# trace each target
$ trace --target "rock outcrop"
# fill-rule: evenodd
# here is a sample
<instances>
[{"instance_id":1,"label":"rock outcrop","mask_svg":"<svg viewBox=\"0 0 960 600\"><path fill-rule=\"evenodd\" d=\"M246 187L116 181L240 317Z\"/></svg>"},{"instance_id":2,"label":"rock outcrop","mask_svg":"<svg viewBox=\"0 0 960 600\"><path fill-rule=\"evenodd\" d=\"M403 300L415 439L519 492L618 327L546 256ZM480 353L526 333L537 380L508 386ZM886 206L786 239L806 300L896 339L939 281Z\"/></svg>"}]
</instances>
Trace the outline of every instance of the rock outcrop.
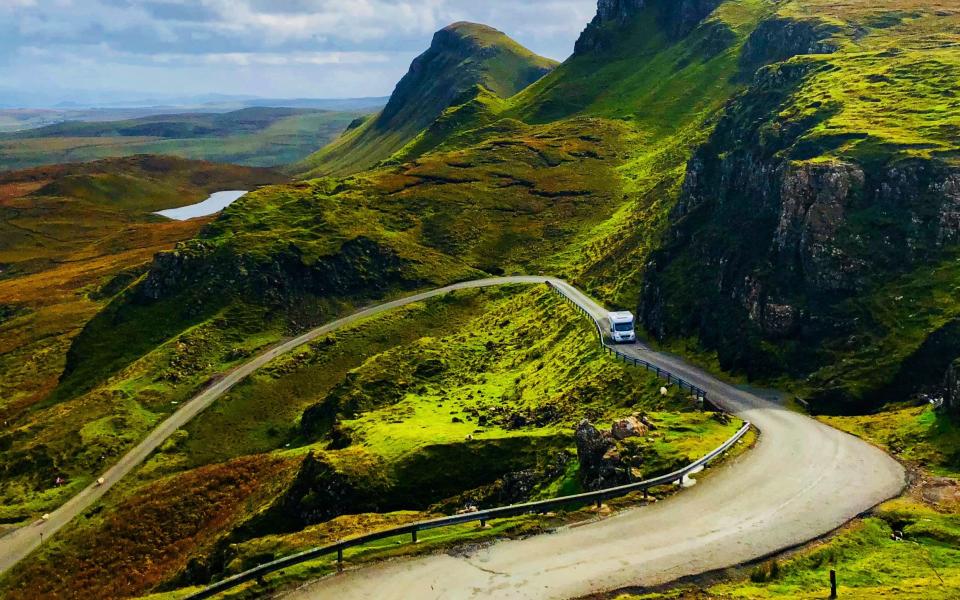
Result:
<instances>
[{"instance_id":1,"label":"rock outcrop","mask_svg":"<svg viewBox=\"0 0 960 600\"><path fill-rule=\"evenodd\" d=\"M814 20L800 20L785 18L775 18L762 21L749 37L741 55L741 64L750 74L761 66L784 61L794 56L806 54L829 54L836 51L837 47L829 38L839 30L836 26Z\"/></svg>"},{"instance_id":2,"label":"rock outcrop","mask_svg":"<svg viewBox=\"0 0 960 600\"><path fill-rule=\"evenodd\" d=\"M339 252L315 261L305 259L294 245L277 252L266 260L260 257L224 251L199 239L180 245L175 251L158 254L146 278L136 289L137 299L143 302L152 302L176 295L188 288L199 288L197 299L214 299L232 294L243 293L278 302L282 302L302 293L320 295L365 290L376 290L402 279L403 262L394 250L370 238L358 237L343 244Z\"/></svg>"},{"instance_id":3,"label":"rock outcrop","mask_svg":"<svg viewBox=\"0 0 960 600\"><path fill-rule=\"evenodd\" d=\"M589 490L597 490L627 483L628 475L612 435L608 432L601 432L588 420L584 419L578 425L575 435L577 447L577 454L580 465L580 475L583 486Z\"/></svg>"},{"instance_id":4,"label":"rock outcrop","mask_svg":"<svg viewBox=\"0 0 960 600\"><path fill-rule=\"evenodd\" d=\"M656 11L656 17L659 25L671 40L675 40L685 36L698 26L723 0L599 0L597 14L581 35L575 46L575 56L595 52L610 51L615 46L619 32L629 26L640 12L645 10Z\"/></svg>"}]
</instances>

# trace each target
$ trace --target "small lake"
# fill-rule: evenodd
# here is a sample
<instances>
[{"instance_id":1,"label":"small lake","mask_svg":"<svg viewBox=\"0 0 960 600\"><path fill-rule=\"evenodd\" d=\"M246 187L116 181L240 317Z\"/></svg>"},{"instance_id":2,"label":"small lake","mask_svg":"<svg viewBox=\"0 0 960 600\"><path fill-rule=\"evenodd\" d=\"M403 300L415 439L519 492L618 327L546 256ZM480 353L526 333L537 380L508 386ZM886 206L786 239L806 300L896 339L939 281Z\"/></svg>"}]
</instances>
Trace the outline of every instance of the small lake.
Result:
<instances>
[{"instance_id":1,"label":"small lake","mask_svg":"<svg viewBox=\"0 0 960 600\"><path fill-rule=\"evenodd\" d=\"M212 194L207 200L193 205L172 209L160 211L155 214L171 219L181 221L212 215L221 211L249 192L246 191L220 191Z\"/></svg>"}]
</instances>

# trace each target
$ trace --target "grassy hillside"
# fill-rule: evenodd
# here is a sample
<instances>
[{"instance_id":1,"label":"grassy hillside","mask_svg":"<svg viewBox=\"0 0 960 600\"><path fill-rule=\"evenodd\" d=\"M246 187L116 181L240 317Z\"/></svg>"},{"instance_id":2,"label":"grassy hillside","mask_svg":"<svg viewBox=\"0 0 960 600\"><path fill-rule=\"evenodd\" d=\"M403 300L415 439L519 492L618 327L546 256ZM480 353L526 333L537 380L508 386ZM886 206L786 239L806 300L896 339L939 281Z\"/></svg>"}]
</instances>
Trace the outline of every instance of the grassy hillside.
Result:
<instances>
[{"instance_id":1,"label":"grassy hillside","mask_svg":"<svg viewBox=\"0 0 960 600\"><path fill-rule=\"evenodd\" d=\"M34 415L30 412L57 386L72 340L109 300L141 275L155 254L195 235L206 220L177 223L150 215L153 210L197 202L220 188L250 187L279 181L281 177L271 171L160 157L137 157L42 168L0 175L0 417L6 425L0 441L3 505L0 523L8 523L20 502L40 497L45 506L57 505L70 490L56 490L48 476L59 471L59 454L27 451L8 454L12 440L33 438L37 426L58 428L60 440L75 434L87 420L71 421L63 413Z\"/></svg>"},{"instance_id":2,"label":"grassy hillside","mask_svg":"<svg viewBox=\"0 0 960 600\"><path fill-rule=\"evenodd\" d=\"M957 294L958 193L957 8L945 0L783 0L650 0L643 3L604 3L568 61L541 79L545 66L493 30L463 24L441 33L379 116L364 121L302 166L307 175L332 175L259 190L236 203L199 233L135 274L71 344L59 382L37 397L6 443L3 460L23 466L5 481L10 520L53 506L71 490L43 486L40 475L54 465L77 487L212 378L272 342L375 300L486 274L543 272L568 277L613 307L636 308L659 340L715 354L722 368L782 382L809 398L819 412L865 412L895 401L909 404L844 425L952 477L956 451L955 423L942 413L899 414L939 393L947 366L960 354ZM142 483L162 489L177 478L245 469L251 454L271 475L227 502L222 526L204 530L197 519L176 561L164 552L178 543L169 538L135 551L160 566L148 576L123 581L142 594L163 583L192 584L351 530L412 519L475 497L488 502L512 487L507 472L526 471L540 478L527 495L570 487L552 458L569 444L567 424L581 406L607 421L623 408L609 392L633 375L580 390L605 363L570 342L573 325L548 349L530 336L541 311L558 324L567 319L548 297L511 293L481 302L474 296L391 319L351 340L337 336L273 365L193 424L143 469ZM840 538L834 554L803 558L785 574L770 565L716 593L737 597L812 593L830 562L847 561L863 593L893 593L906 565L885 538L896 527L935 527L934 532L911 529L921 549L945 564L955 557L954 506L889 506ZM135 515L140 482L131 482L97 514L76 525L60 545L20 569L9 589L21 594L61 562L105 594L117 593L103 575L124 559L122 551L89 563L76 559L89 538L109 544L119 515ZM533 398L552 398L561 418L517 431L501 418L549 410ZM500 472L465 472L467 434ZM457 490L434 480L440 469L412 469L425 462L457 474ZM193 496L159 507L158 518L178 519L177 503L194 506ZM369 513L354 519L331 510L345 503ZM679 408L671 405L658 416L665 425ZM532 65L529 88L517 73ZM411 489L411 472L429 478ZM50 581L49 594L67 593Z\"/></svg>"},{"instance_id":3,"label":"grassy hillside","mask_svg":"<svg viewBox=\"0 0 960 600\"><path fill-rule=\"evenodd\" d=\"M501 32L487 26L469 23L457 23L437 32L430 48L413 62L409 72L398 84L389 102L382 112L294 168L307 177L353 173L372 167L402 148L428 126L448 108L468 100L483 89L500 98L511 96L538 79L555 67L557 63L532 53Z\"/></svg>"},{"instance_id":4,"label":"grassy hillside","mask_svg":"<svg viewBox=\"0 0 960 600\"><path fill-rule=\"evenodd\" d=\"M263 167L273 167L290 164L302 159L339 136L352 121L364 114L357 112L333 112L305 109L265 108L249 108L222 114L178 114L153 116L121 121L95 122L68 122L20 132L0 135L0 170L22 169L36 166L147 154L171 155L191 159Z\"/></svg>"},{"instance_id":5,"label":"grassy hillside","mask_svg":"<svg viewBox=\"0 0 960 600\"><path fill-rule=\"evenodd\" d=\"M321 339L291 355L276 360L177 435L123 486L110 494L102 509L79 520L36 558L4 578L0 591L8 598L62 598L81 592L103 598L127 597L201 583L275 556L284 556L365 527L453 512L467 505L487 506L578 491L581 486L572 429L584 417L606 427L614 419L642 411L658 429L634 444L636 478L668 471L718 446L740 426L700 412L685 393L659 394L662 383L644 370L627 367L599 351L591 323L546 288L517 288L460 292L368 320ZM500 528L475 535L504 535ZM313 569L328 569L328 561L320 561Z\"/></svg>"},{"instance_id":6,"label":"grassy hillside","mask_svg":"<svg viewBox=\"0 0 960 600\"><path fill-rule=\"evenodd\" d=\"M588 105L580 113L553 123L524 122L516 117L535 113L551 96L545 91L528 99L492 100L498 111L514 111L476 129L468 119L440 139L437 149L418 158L348 178L328 178L261 190L235 203L197 237L158 257L152 268L85 327L72 346L61 381L31 420L41 425L54 414L94 420L119 412L130 435L110 442L111 453L119 452L153 421L140 407L153 414L185 399L208 379L271 340L328 320L355 306L403 292L490 274L548 272L576 279L616 305L628 307L636 303L638 282L650 251L655 248L679 190L683 165L697 141L707 136L706 113L669 135L646 124L650 121L611 118L600 103ZM708 60L711 69L737 74L740 48L765 6L754 4L734 10L723 8L675 37L656 37L656 48L669 53L683 66L675 75L682 80ZM702 37L718 23L728 23L735 36L723 52L707 57L682 51L684 36ZM59 426L40 425L31 441L14 444L14 451L51 455L45 445L59 436ZM95 458L75 449L59 452L65 471L82 472ZM720 105L739 85L705 86L706 106ZM660 17L614 40L657 35ZM598 59L592 52L571 59L574 67ZM664 78L661 69L648 72L650 86ZM627 51L614 48L595 50L600 57ZM681 112L687 97L669 94L678 108ZM619 64L609 75L612 82L627 68ZM660 56L653 50L638 63ZM477 98L494 99L491 91ZM558 85L549 78L540 85Z\"/></svg>"}]
</instances>

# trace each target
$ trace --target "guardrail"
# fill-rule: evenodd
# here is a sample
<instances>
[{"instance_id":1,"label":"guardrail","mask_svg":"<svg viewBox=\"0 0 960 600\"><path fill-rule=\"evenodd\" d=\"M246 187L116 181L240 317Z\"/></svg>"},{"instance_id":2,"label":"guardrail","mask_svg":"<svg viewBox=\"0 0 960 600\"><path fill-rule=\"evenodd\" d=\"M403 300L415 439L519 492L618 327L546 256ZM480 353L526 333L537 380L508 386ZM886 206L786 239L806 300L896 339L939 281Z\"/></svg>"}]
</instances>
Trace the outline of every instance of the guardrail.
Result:
<instances>
[{"instance_id":1,"label":"guardrail","mask_svg":"<svg viewBox=\"0 0 960 600\"><path fill-rule=\"evenodd\" d=\"M679 470L652 479L597 491L461 514L424 521L366 534L325 546L312 549L267 563L217 582L190 596L185 600L203 600L283 569L331 555L336 554L338 564L342 563L345 550L389 538L410 535L412 543L416 543L418 532L473 522L478 522L482 525L491 520L531 514L541 514L574 505L587 505L596 503L599 508L603 500L614 498L641 491L646 495L651 488L672 483L680 484L686 476L704 467L731 448L749 431L751 424L747 422L736 434L719 447L702 458ZM656 372L659 377L665 377L669 383L675 383L683 389L689 389L703 402L707 402L707 391L686 381L651 363L625 354L607 343L602 324L583 306L557 286L548 282L548 286L593 321L596 326L601 346L606 350L629 363Z\"/></svg>"},{"instance_id":2,"label":"guardrail","mask_svg":"<svg viewBox=\"0 0 960 600\"><path fill-rule=\"evenodd\" d=\"M625 354L614 346L608 343L602 324L588 309L580 304L577 300L570 296L560 287L549 282L548 286L559 295L571 304L580 312L590 318L594 323L597 329L600 345L604 350L627 363L640 367L656 373L658 377L666 379L669 384L677 384L681 389L688 389L696 396L700 402L708 403L708 396L707 391L675 375L657 365L636 357Z\"/></svg>"},{"instance_id":3,"label":"guardrail","mask_svg":"<svg viewBox=\"0 0 960 600\"><path fill-rule=\"evenodd\" d=\"M192 595L188 596L186 600L202 600L249 582L258 580L271 573L330 555L336 554L338 563L342 563L344 550L384 539L409 535L412 542L416 544L418 532L479 521L482 525L491 520L531 514L541 514L573 505L601 504L603 500L620 497L635 492L642 491L646 494L649 489L666 484L680 484L686 476L704 467L731 448L749 431L751 424L747 422L739 431L722 445L704 457L677 471L644 481L592 492L444 517L410 524L363 535L309 550L267 563L215 583Z\"/></svg>"}]
</instances>

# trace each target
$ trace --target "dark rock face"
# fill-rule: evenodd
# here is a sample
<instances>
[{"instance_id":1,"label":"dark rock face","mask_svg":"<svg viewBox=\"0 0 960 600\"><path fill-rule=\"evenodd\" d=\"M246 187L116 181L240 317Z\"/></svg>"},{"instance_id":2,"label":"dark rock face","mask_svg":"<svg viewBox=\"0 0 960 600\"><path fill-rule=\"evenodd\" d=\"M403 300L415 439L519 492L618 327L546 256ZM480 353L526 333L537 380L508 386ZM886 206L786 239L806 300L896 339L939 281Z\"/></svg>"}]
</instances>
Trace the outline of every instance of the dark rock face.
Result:
<instances>
[{"instance_id":1,"label":"dark rock face","mask_svg":"<svg viewBox=\"0 0 960 600\"><path fill-rule=\"evenodd\" d=\"M955 416L960 416L960 357L953 362L948 370L945 383L946 391L946 395L944 401L944 407L949 413Z\"/></svg>"},{"instance_id":2,"label":"dark rock face","mask_svg":"<svg viewBox=\"0 0 960 600\"><path fill-rule=\"evenodd\" d=\"M321 295L382 290L385 286L402 280L403 262L393 250L369 238L358 237L343 244L339 253L308 265L295 246L279 250L266 261L247 255L212 248L203 240L195 240L171 252L158 255L146 278L136 289L136 298L142 302L150 302L173 296L189 288L195 288L199 298L215 298L234 293L241 293L276 302L283 302L303 293Z\"/></svg>"},{"instance_id":3,"label":"dark rock face","mask_svg":"<svg viewBox=\"0 0 960 600\"><path fill-rule=\"evenodd\" d=\"M829 54L835 52L837 47L827 39L837 31L836 27L814 21L803 21L781 18L775 18L761 22L747 40L741 56L741 64L751 73L761 66L783 61L795 56L805 54Z\"/></svg>"},{"instance_id":4,"label":"dark rock face","mask_svg":"<svg viewBox=\"0 0 960 600\"><path fill-rule=\"evenodd\" d=\"M587 490L598 490L626 483L628 479L628 475L612 437L608 432L602 433L585 418L577 427L575 436L577 445L577 453L580 464L581 482Z\"/></svg>"},{"instance_id":5,"label":"dark rock face","mask_svg":"<svg viewBox=\"0 0 960 600\"><path fill-rule=\"evenodd\" d=\"M616 22L620 24L626 23L636 12L644 8L646 4L646 0L599 0L598 5L598 11L596 17L601 23L612 22Z\"/></svg>"},{"instance_id":6,"label":"dark rock face","mask_svg":"<svg viewBox=\"0 0 960 600\"><path fill-rule=\"evenodd\" d=\"M293 531L310 524L320 523L345 514L356 514L366 512L377 512L382 508L376 500L377 494L358 486L358 482L341 473L321 456L317 456L312 453L305 458L295 479L291 485L262 518L265 522L269 520L269 530L278 531ZM255 521L252 525L253 531L263 526ZM364 486L372 482L363 482Z\"/></svg>"},{"instance_id":7,"label":"dark rock face","mask_svg":"<svg viewBox=\"0 0 960 600\"><path fill-rule=\"evenodd\" d=\"M597 14L579 38L575 47L575 55L581 55L593 52L610 50L614 46L617 32L631 23L636 15L644 10L656 10L658 22L669 38L674 40L684 37L696 28L723 0L599 0Z\"/></svg>"}]
</instances>

